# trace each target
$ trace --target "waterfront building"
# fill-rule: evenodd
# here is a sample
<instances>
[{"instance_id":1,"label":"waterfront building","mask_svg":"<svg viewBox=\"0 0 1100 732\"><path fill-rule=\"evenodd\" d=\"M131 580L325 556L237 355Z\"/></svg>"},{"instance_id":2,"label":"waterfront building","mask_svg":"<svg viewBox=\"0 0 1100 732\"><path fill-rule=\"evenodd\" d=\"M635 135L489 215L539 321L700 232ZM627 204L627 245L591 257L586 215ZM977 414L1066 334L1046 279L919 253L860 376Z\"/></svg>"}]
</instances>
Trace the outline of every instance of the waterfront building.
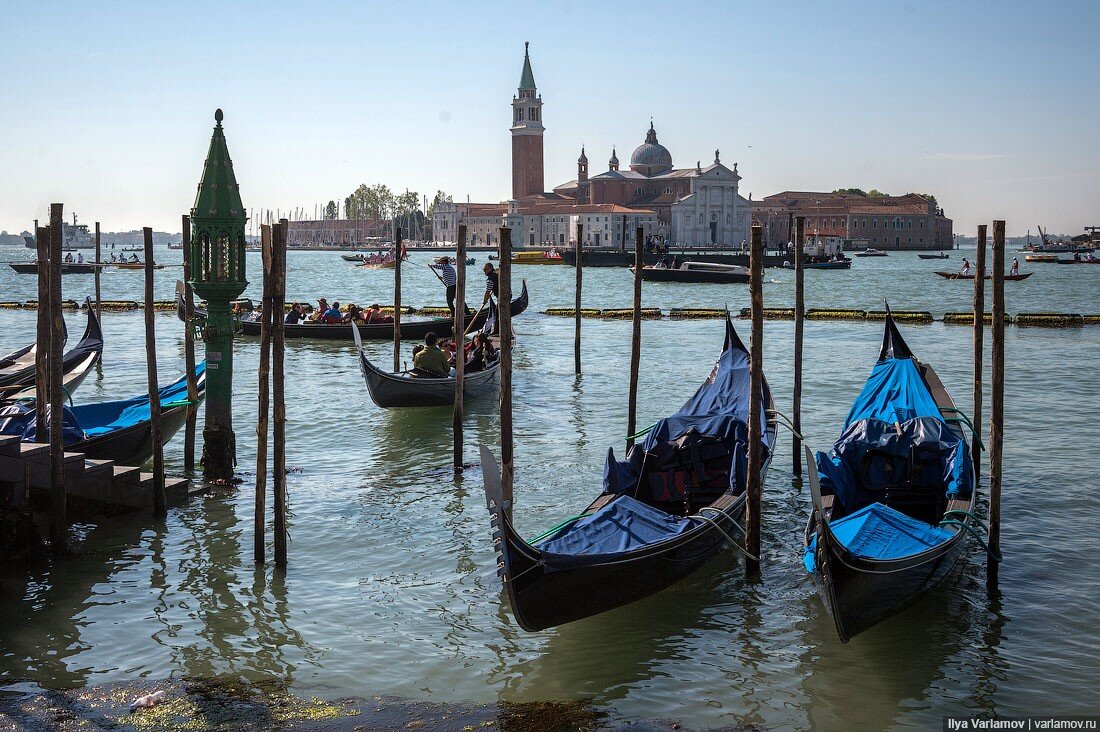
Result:
<instances>
[{"instance_id":1,"label":"waterfront building","mask_svg":"<svg viewBox=\"0 0 1100 732\"><path fill-rule=\"evenodd\" d=\"M368 248L379 245L383 242L392 241L392 229L390 219L326 219L317 220L290 221L288 225L287 246L291 248L304 248L324 246L347 246Z\"/></svg>"},{"instance_id":2,"label":"waterfront building","mask_svg":"<svg viewBox=\"0 0 1100 732\"><path fill-rule=\"evenodd\" d=\"M628 170L620 170L616 149L612 149L607 171L590 177L586 151L582 148L577 164L577 178L544 191L543 102L536 86L527 43L519 85L512 101L512 199L499 203L451 203L438 205L433 214L433 237L438 241L455 242L459 223L466 224L470 245L494 244L500 226L510 226L515 246L568 245L575 239L577 225L583 225L583 243L590 246L630 248L634 230L641 226L646 237L659 237L671 245L740 247L748 238L752 204L738 193L740 177L735 163L731 169L720 161L719 151L715 149L713 164L674 169L671 152L660 144L652 120L644 141L632 152Z\"/></svg>"},{"instance_id":3,"label":"waterfront building","mask_svg":"<svg viewBox=\"0 0 1100 732\"><path fill-rule=\"evenodd\" d=\"M882 249L949 249L953 247L953 224L933 197L913 193L900 196L869 197L857 194L796 191L785 191L753 202L752 218L763 226L765 240L769 247L780 248L793 239L793 233L786 228L794 216L805 216L805 232L808 237L814 234L825 237L837 237L845 241L845 248L851 250L872 247Z\"/></svg>"}]
</instances>

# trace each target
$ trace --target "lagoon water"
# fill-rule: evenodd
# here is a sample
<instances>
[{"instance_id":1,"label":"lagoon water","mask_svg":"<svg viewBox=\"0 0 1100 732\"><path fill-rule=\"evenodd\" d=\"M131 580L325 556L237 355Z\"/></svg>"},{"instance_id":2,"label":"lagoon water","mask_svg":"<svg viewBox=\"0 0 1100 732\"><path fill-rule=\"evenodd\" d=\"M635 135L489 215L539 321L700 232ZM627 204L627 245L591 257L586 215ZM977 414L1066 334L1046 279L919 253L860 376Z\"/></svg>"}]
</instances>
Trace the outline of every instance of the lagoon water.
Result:
<instances>
[{"instance_id":1,"label":"lagoon water","mask_svg":"<svg viewBox=\"0 0 1100 732\"><path fill-rule=\"evenodd\" d=\"M677 586L630 606L542 633L523 633L512 617L497 580L476 452L481 443L499 452L495 401L468 404L465 453L473 465L459 482L451 474L450 409L386 411L374 407L361 380L351 343L287 341L290 569L286 575L252 564L257 350L254 339L237 341L234 398L241 483L171 510L165 523L140 514L80 521L72 557L0 564L0 678L63 688L142 678L227 675L287 679L295 691L324 698L381 694L433 701L585 700L629 718L674 718L690 729L752 724L779 729L940 728L942 715L1094 714L1100 635L1100 584L1091 519L1100 507L1094 473L1095 393L1100 365L1100 327L1049 329L1008 327L1002 591L991 599L984 589L984 555L975 546L945 587L907 611L842 646L801 563L800 540L810 498L791 481L789 436L783 435L764 489L763 580L747 584L740 560L731 551ZM516 266L514 278L527 277L532 307L515 322L516 523L529 536L583 507L598 489L606 448L623 446L630 323L584 320L584 377L573 377L571 320L540 315L548 306L572 304L573 268ZM884 297L897 309L964 311L970 308L971 286L934 277L932 269L958 269L962 252L945 261L920 261L913 252L856 261L851 271L806 273L807 307L879 308ZM882 328L878 323L807 322L803 425L811 446L827 450L876 356ZM721 321L645 321L638 423L644 425L676 409L706 375L722 344ZM392 302L392 272L357 269L332 253L289 253L288 299ZM1100 312L1100 267L1024 264L1032 279L1006 285L1008 311ZM117 398L145 390L142 316L106 312L104 366L77 392L77 402ZM916 354L932 363L965 412L971 407L971 330L939 324L901 327ZM747 307L745 286L645 285L647 307ZM792 323L767 322L764 367L781 410L790 409ZM585 269L585 306L629 307L632 281L626 269ZM403 301L415 305L442 303L442 287L425 267L430 255L416 251L404 271ZM157 315L161 380L174 379L182 370L182 327L172 312ZM34 339L30 312L0 310L0 353ZM103 275L104 299L138 299L143 281L139 272L109 272ZM791 305L794 273L767 269L766 306ZM0 301L33 299L36 279L0 271ZM92 276L65 276L65 298L92 294ZM179 268L157 272L157 299L170 299ZM182 473L182 434L165 449L169 473ZM249 254L250 295L259 300L259 255ZM385 363L390 345L373 342L369 353ZM83 314L67 316L72 338L81 331ZM181 252L160 250L162 261L178 261Z\"/></svg>"}]
</instances>

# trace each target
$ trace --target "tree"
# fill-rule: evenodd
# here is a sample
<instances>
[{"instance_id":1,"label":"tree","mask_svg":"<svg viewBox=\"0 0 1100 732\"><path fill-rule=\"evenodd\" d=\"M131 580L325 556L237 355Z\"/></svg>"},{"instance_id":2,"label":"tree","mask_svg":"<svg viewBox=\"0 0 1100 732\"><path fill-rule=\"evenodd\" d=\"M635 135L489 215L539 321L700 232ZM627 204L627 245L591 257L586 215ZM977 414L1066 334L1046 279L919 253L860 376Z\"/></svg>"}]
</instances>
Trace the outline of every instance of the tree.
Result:
<instances>
[{"instance_id":1,"label":"tree","mask_svg":"<svg viewBox=\"0 0 1100 732\"><path fill-rule=\"evenodd\" d=\"M885 197L889 197L890 194L879 191L876 189L872 189L866 193L869 198Z\"/></svg>"},{"instance_id":2,"label":"tree","mask_svg":"<svg viewBox=\"0 0 1100 732\"><path fill-rule=\"evenodd\" d=\"M930 200L931 202L936 203L937 201L936 197L932 194L920 193L912 193L912 192L906 195L918 195L926 198Z\"/></svg>"},{"instance_id":3,"label":"tree","mask_svg":"<svg viewBox=\"0 0 1100 732\"><path fill-rule=\"evenodd\" d=\"M331 200L326 204L324 211L324 218L327 220L336 220L339 216L339 206L335 201Z\"/></svg>"},{"instance_id":4,"label":"tree","mask_svg":"<svg viewBox=\"0 0 1100 732\"><path fill-rule=\"evenodd\" d=\"M833 191L833 193L840 194L852 194L864 197L867 197L867 193L861 189L857 188L841 188Z\"/></svg>"}]
</instances>

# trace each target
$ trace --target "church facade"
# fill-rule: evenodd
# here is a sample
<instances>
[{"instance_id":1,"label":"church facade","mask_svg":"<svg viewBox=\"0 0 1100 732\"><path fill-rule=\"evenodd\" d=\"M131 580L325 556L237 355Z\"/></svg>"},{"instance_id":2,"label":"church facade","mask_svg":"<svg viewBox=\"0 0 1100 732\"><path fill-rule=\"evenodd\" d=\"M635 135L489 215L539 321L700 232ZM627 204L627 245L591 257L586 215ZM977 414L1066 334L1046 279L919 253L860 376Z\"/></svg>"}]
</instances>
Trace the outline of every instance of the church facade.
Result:
<instances>
[{"instance_id":1,"label":"church facade","mask_svg":"<svg viewBox=\"0 0 1100 732\"><path fill-rule=\"evenodd\" d=\"M729 168L720 161L719 151L715 149L713 162L704 167L699 160L694 167L674 169L671 152L659 142L652 120L644 142L631 153L628 169L620 169L617 151L613 148L606 171L590 177L587 156L583 146L577 164L577 178L544 191L544 178L542 97L537 92L527 44L519 86L512 102L512 199L498 204L451 203L438 206L433 215L433 236L439 241L454 242L459 224L466 224L470 244L493 244L500 225L512 228L514 244L524 246L573 244L580 225L585 246L628 248L636 228L642 228L646 237L657 237L672 246L706 246L739 247L748 239L753 205L740 195L737 165Z\"/></svg>"}]
</instances>

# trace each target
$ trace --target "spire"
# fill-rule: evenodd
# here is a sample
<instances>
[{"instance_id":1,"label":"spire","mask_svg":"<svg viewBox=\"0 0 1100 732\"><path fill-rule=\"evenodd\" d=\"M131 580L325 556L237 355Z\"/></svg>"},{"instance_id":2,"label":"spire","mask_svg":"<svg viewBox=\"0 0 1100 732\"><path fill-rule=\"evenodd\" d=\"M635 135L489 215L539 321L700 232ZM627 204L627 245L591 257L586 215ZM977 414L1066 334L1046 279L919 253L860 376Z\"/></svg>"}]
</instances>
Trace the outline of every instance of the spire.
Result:
<instances>
[{"instance_id":1,"label":"spire","mask_svg":"<svg viewBox=\"0 0 1100 732\"><path fill-rule=\"evenodd\" d=\"M651 120L651 124L646 137L645 142L649 144L658 144L658 139L654 127L652 117Z\"/></svg>"},{"instance_id":2,"label":"spire","mask_svg":"<svg viewBox=\"0 0 1100 732\"><path fill-rule=\"evenodd\" d=\"M536 88L528 50L529 42L525 42L525 57L519 87L520 90L535 90Z\"/></svg>"},{"instance_id":3,"label":"spire","mask_svg":"<svg viewBox=\"0 0 1100 732\"><path fill-rule=\"evenodd\" d=\"M240 222L241 226L247 219L240 196L221 123L223 118L222 110L218 109L215 113L216 122L204 168L191 214L193 221L214 220Z\"/></svg>"},{"instance_id":4,"label":"spire","mask_svg":"<svg viewBox=\"0 0 1100 732\"><path fill-rule=\"evenodd\" d=\"M719 153L720 153L719 149L715 149L715 156L714 161L715 165L720 164L720 157Z\"/></svg>"},{"instance_id":5,"label":"spire","mask_svg":"<svg viewBox=\"0 0 1100 732\"><path fill-rule=\"evenodd\" d=\"M609 170L616 171L619 169L619 160L616 153L616 149L613 145L613 150L611 158L609 160Z\"/></svg>"},{"instance_id":6,"label":"spire","mask_svg":"<svg viewBox=\"0 0 1100 732\"><path fill-rule=\"evenodd\" d=\"M588 160L585 153L585 149L582 144L582 148L580 156L577 163L583 164L587 164Z\"/></svg>"}]
</instances>

